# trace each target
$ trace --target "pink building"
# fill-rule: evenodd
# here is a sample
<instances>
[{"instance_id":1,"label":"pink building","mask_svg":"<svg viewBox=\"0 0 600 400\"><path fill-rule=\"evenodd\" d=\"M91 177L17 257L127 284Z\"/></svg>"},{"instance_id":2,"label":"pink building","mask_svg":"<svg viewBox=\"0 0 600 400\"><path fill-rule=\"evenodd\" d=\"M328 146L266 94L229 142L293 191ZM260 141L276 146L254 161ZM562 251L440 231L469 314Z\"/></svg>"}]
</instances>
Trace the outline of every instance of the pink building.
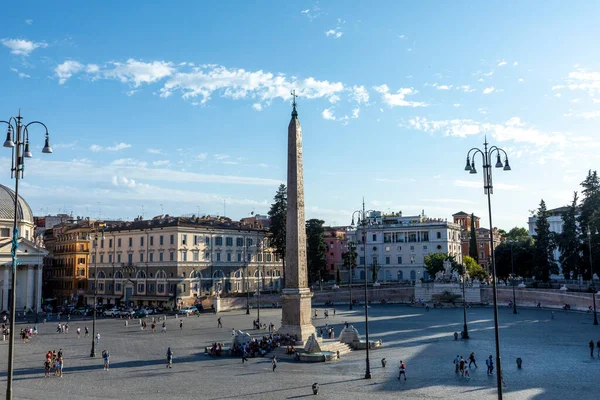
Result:
<instances>
[{"instance_id":1,"label":"pink building","mask_svg":"<svg viewBox=\"0 0 600 400\"><path fill-rule=\"evenodd\" d=\"M327 246L326 261L327 259L327 272L335 279L337 273L337 269L343 269L342 263L343 265L342 255L345 250L346 242L346 230L342 227L324 227L325 232L324 234L325 238L324 239Z\"/></svg>"}]
</instances>

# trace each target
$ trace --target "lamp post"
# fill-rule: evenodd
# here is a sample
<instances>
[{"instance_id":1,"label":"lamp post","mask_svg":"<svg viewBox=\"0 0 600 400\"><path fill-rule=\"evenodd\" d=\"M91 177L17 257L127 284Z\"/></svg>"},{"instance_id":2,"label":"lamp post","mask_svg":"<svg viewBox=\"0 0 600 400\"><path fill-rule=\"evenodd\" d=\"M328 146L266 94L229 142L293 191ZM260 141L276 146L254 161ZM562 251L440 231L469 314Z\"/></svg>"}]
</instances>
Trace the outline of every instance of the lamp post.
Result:
<instances>
[{"instance_id":1,"label":"lamp post","mask_svg":"<svg viewBox=\"0 0 600 400\"><path fill-rule=\"evenodd\" d=\"M349 293L350 301L349 310L353 310L352 288L353 270L354 265L353 265L355 246L354 242L349 242L348 244L349 252L347 258L348 267L349 271Z\"/></svg>"},{"instance_id":2,"label":"lamp post","mask_svg":"<svg viewBox=\"0 0 600 400\"><path fill-rule=\"evenodd\" d=\"M92 338L92 345L90 355L92 358L96 356L95 347L95 330L97 314L97 292L98 286L97 282L98 276L97 266L98 250L98 228L95 233L93 241L94 245L95 254L94 255L94 296L93 315ZM104 232L102 229L102 233L99 240L104 240ZM100 228L103 225L99 225Z\"/></svg>"},{"instance_id":3,"label":"lamp post","mask_svg":"<svg viewBox=\"0 0 600 400\"><path fill-rule=\"evenodd\" d=\"M513 314L517 314L516 302L516 298L515 285L516 284L514 268L513 245L513 243L517 242L518 241L511 239L509 241L510 245L511 263L512 278L513 296Z\"/></svg>"},{"instance_id":4,"label":"lamp post","mask_svg":"<svg viewBox=\"0 0 600 400\"><path fill-rule=\"evenodd\" d=\"M366 248L367 245L366 240L366 215L374 210L365 211L364 197L363 199L362 210L355 211L352 215L352 221L351 226L354 226L354 216L356 213L359 217L358 225L361 224L363 245L363 252L365 271L364 299L365 317L365 326L366 348L366 362L365 379L371 379L372 377L370 368L369 349L370 346L369 341L368 314L368 275L367 271Z\"/></svg>"},{"instance_id":5,"label":"lamp post","mask_svg":"<svg viewBox=\"0 0 600 400\"><path fill-rule=\"evenodd\" d=\"M594 279L594 273L592 255L591 236L591 230L589 226L588 225L588 230L587 234L588 236L589 252L590 268L591 270L593 297L594 321L593 322L594 325L598 325L597 311L596 306L596 289ZM597 231L596 234L598 233Z\"/></svg>"},{"instance_id":6,"label":"lamp post","mask_svg":"<svg viewBox=\"0 0 600 400\"><path fill-rule=\"evenodd\" d=\"M248 245L247 240L249 239L245 238L244 239L245 243L244 250L245 255L244 253L245 261L244 259L245 267L245 285L247 294L246 311L246 315L250 315L249 296L249 289L248 272L248 268L247 249Z\"/></svg>"},{"instance_id":7,"label":"lamp post","mask_svg":"<svg viewBox=\"0 0 600 400\"><path fill-rule=\"evenodd\" d=\"M19 216L19 197L18 193L19 183L19 179L24 177L25 158L32 158L33 156L30 150L28 131L28 127L35 124L42 125L45 129L45 142L42 152L47 154L52 153L49 140L48 128L42 122L34 121L27 124L22 124L22 118L19 111L18 117L10 117L8 121L0 121L8 125L6 139L3 146L12 149L11 178L15 179L14 213L13 218L13 234L11 252L12 261L11 266L10 296L9 300L10 310L10 326L6 399L8 400L12 399L13 370L14 354L14 345L16 310L16 269L18 264L17 255L19 236L19 231L17 223Z\"/></svg>"},{"instance_id":8,"label":"lamp post","mask_svg":"<svg viewBox=\"0 0 600 400\"><path fill-rule=\"evenodd\" d=\"M469 336L467 323L466 314L466 297L465 293L466 277L466 268L463 264L463 272L462 276L463 284L463 318L464 322L463 327L463 334L462 338L465 339L469 339L470 337Z\"/></svg>"},{"instance_id":9,"label":"lamp post","mask_svg":"<svg viewBox=\"0 0 600 400\"><path fill-rule=\"evenodd\" d=\"M487 137L484 142L484 149L474 148L468 151L466 165L464 169L472 174L476 174L475 161L476 154L480 154L482 158L484 192L487 196L490 227L490 254L493 283L494 329L495 336L497 388L498 399L502 400L502 385L499 332L498 318L497 288L494 250L494 241L492 217L491 204L491 194L493 193L492 174L492 158L495 154L497 158L495 168L503 168L506 172L511 170L506 152L502 149L496 146L492 146L488 147ZM504 164L501 160L501 154L504 154L505 158Z\"/></svg>"}]
</instances>

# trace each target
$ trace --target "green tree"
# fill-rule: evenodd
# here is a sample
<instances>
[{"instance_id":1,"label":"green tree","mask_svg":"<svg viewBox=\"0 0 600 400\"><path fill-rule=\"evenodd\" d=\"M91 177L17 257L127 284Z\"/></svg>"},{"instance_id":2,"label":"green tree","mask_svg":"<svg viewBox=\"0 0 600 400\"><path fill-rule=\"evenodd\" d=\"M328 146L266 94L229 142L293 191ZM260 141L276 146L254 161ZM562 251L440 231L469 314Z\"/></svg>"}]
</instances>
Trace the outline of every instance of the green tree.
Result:
<instances>
[{"instance_id":1,"label":"green tree","mask_svg":"<svg viewBox=\"0 0 600 400\"><path fill-rule=\"evenodd\" d=\"M585 180L581 183L583 198L581 203L579 216L578 220L580 229L580 239L582 255L581 264L583 279L589 280L593 274L589 261L590 253L589 239L591 239L591 248L593 260L600 260L600 250L599 235L592 234L588 240L588 231L595 232L600 228L600 217L598 213L600 209L600 180L596 171L589 170Z\"/></svg>"},{"instance_id":2,"label":"green tree","mask_svg":"<svg viewBox=\"0 0 600 400\"><path fill-rule=\"evenodd\" d=\"M465 266L468 274L472 279L476 278L481 281L487 279L489 275L483 268L476 260L469 256L463 256L463 263Z\"/></svg>"},{"instance_id":3,"label":"green tree","mask_svg":"<svg viewBox=\"0 0 600 400\"><path fill-rule=\"evenodd\" d=\"M560 251L559 259L565 279L570 279L572 273L573 279L578 279L581 268L581 247L582 249L581 237L577 221L577 211L578 197L577 192L574 192L573 201L563 216L563 229L561 233L557 235L558 247Z\"/></svg>"},{"instance_id":4,"label":"green tree","mask_svg":"<svg viewBox=\"0 0 600 400\"><path fill-rule=\"evenodd\" d=\"M354 243L349 243L348 247L348 251L342 253L342 260L344 269L347 269L350 275L357 265L357 255L356 248Z\"/></svg>"},{"instance_id":5,"label":"green tree","mask_svg":"<svg viewBox=\"0 0 600 400\"><path fill-rule=\"evenodd\" d=\"M274 197L274 202L269 210L268 215L271 221L270 231L271 237L271 244L275 250L275 253L281 257L283 267L285 267L286 245L286 228L287 206L287 189L285 185L281 183Z\"/></svg>"},{"instance_id":6,"label":"green tree","mask_svg":"<svg viewBox=\"0 0 600 400\"><path fill-rule=\"evenodd\" d=\"M469 252L469 256L473 258L474 260L478 262L479 260L478 255L477 242L475 224L475 218L474 214L471 214L471 224L470 233Z\"/></svg>"},{"instance_id":7,"label":"green tree","mask_svg":"<svg viewBox=\"0 0 600 400\"><path fill-rule=\"evenodd\" d=\"M311 219L306 222L307 250L308 272L310 282L312 283L321 281L321 279L328 280L329 278L326 268L326 257L327 247L324 238L324 229L323 227L324 221L317 219Z\"/></svg>"},{"instance_id":8,"label":"green tree","mask_svg":"<svg viewBox=\"0 0 600 400\"><path fill-rule=\"evenodd\" d=\"M494 253L497 277L502 278L508 278L512 271L513 263L514 265L514 271L516 275L529 278L535 274L533 269L534 265L534 242L532 237L528 236L512 244L512 255L511 252L511 243L507 240L496 247Z\"/></svg>"},{"instance_id":9,"label":"green tree","mask_svg":"<svg viewBox=\"0 0 600 400\"><path fill-rule=\"evenodd\" d=\"M551 274L558 273L558 268L553 255L553 251L555 247L552 234L550 231L550 226L548 220L549 215L544 200L541 200L537 213L535 243L534 249L535 271L536 278L541 280L544 282L548 282Z\"/></svg>"},{"instance_id":10,"label":"green tree","mask_svg":"<svg viewBox=\"0 0 600 400\"><path fill-rule=\"evenodd\" d=\"M514 227L506 234L505 238L510 240L510 239L518 241L523 240L524 240L529 237L529 233L527 229L520 227Z\"/></svg>"},{"instance_id":11,"label":"green tree","mask_svg":"<svg viewBox=\"0 0 600 400\"><path fill-rule=\"evenodd\" d=\"M431 278L433 279L438 272L443 272L445 269L443 264L448 260L451 264L451 272L457 271L459 274L463 274L463 268L461 264L457 263L454 257L449 255L446 253L432 253L434 254L427 255L424 260L425 264L425 269Z\"/></svg>"}]
</instances>

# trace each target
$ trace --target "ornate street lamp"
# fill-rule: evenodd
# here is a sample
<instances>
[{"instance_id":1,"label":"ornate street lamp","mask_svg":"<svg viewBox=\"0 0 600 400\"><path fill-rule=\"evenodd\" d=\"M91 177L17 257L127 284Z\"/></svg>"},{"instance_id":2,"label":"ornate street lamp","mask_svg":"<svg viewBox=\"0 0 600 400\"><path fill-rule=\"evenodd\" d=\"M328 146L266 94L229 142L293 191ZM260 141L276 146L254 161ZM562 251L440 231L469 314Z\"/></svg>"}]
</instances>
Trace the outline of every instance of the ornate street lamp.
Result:
<instances>
[{"instance_id":1,"label":"ornate street lamp","mask_svg":"<svg viewBox=\"0 0 600 400\"><path fill-rule=\"evenodd\" d=\"M597 311L596 306L596 290L594 278L594 274L592 254L591 237L592 236L591 231L589 226L588 225L587 237L588 235L589 253L590 267L591 271L593 296L594 321L593 323L594 325L598 325ZM594 234L598 234L597 230Z\"/></svg>"},{"instance_id":2,"label":"ornate street lamp","mask_svg":"<svg viewBox=\"0 0 600 400\"><path fill-rule=\"evenodd\" d=\"M352 219L351 226L354 226L354 215L358 215L358 224L361 224L363 245L364 269L365 276L364 295L365 321L366 351L366 364L365 379L371 379L372 377L370 368L369 349L370 346L369 341L368 314L368 277L367 268L366 245L367 247L366 233L367 215L374 210L365 211L364 197L363 199L362 210L355 211L352 215Z\"/></svg>"},{"instance_id":3,"label":"ornate street lamp","mask_svg":"<svg viewBox=\"0 0 600 400\"><path fill-rule=\"evenodd\" d=\"M494 321L495 342L496 350L496 364L497 386L498 399L502 400L502 384L499 333L497 295L497 290L496 273L494 251L494 241L492 217L491 202L491 194L493 193L492 174L492 161L495 154L496 158L495 168L501 168L505 171L511 170L506 152L502 149L495 146L488 147L487 137L484 142L484 149L472 148L467 155L465 170L472 174L476 174L475 161L476 154L480 154L482 158L484 192L487 196L490 227L490 254L493 283L492 287L493 291ZM505 159L503 164L501 158L502 153Z\"/></svg>"},{"instance_id":4,"label":"ornate street lamp","mask_svg":"<svg viewBox=\"0 0 600 400\"><path fill-rule=\"evenodd\" d=\"M349 276L349 291L350 301L349 310L353 310L352 287L353 272L354 264L353 266L354 261L355 243L353 242L349 242L348 245L348 250L349 250L346 261L348 263L347 268L348 266Z\"/></svg>"},{"instance_id":5,"label":"ornate street lamp","mask_svg":"<svg viewBox=\"0 0 600 400\"><path fill-rule=\"evenodd\" d=\"M462 276L463 286L463 322L464 320L463 329L463 333L462 338L465 339L469 339L470 337L468 331L466 315L466 296L465 292L466 278L466 268L463 264L463 272Z\"/></svg>"},{"instance_id":6,"label":"ornate street lamp","mask_svg":"<svg viewBox=\"0 0 600 400\"><path fill-rule=\"evenodd\" d=\"M38 121L34 121L24 125L19 111L18 117L10 117L8 121L0 121L8 125L6 139L3 146L12 149L11 178L15 179L14 215L13 220L13 235L11 253L12 259L11 278L10 287L11 293L9 301L10 309L10 331L9 340L7 386L6 393L6 400L12 399L12 394L13 374L15 325L16 313L16 270L18 263L17 254L19 235L19 231L17 223L18 218L19 198L18 192L19 184L19 179L24 177L25 158L33 158L30 148L28 127L35 124L42 125L45 129L45 142L42 152L47 154L52 153L52 149L50 145L48 129L44 123Z\"/></svg>"}]
</instances>

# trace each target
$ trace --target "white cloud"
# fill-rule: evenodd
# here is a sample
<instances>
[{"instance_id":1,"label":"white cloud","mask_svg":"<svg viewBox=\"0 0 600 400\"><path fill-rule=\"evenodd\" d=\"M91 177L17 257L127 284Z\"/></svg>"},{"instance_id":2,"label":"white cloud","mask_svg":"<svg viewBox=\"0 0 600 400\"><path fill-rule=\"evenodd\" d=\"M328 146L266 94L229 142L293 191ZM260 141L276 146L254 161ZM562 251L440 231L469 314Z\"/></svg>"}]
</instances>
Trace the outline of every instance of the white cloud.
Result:
<instances>
[{"instance_id":1,"label":"white cloud","mask_svg":"<svg viewBox=\"0 0 600 400\"><path fill-rule=\"evenodd\" d=\"M365 88L365 87L361 85L361 86L354 85L349 89L351 93L350 98L358 103L358 104L367 103L369 102L369 96L368 92Z\"/></svg>"},{"instance_id":2,"label":"white cloud","mask_svg":"<svg viewBox=\"0 0 600 400\"><path fill-rule=\"evenodd\" d=\"M600 110L598 111L594 111L578 113L565 113L564 115L568 117L572 116L587 119L591 119L600 117Z\"/></svg>"},{"instance_id":3,"label":"white cloud","mask_svg":"<svg viewBox=\"0 0 600 400\"><path fill-rule=\"evenodd\" d=\"M331 29L327 31L326 30L325 34L327 37L331 36L336 39L340 38L343 34L344 33L338 30Z\"/></svg>"},{"instance_id":4,"label":"white cloud","mask_svg":"<svg viewBox=\"0 0 600 400\"><path fill-rule=\"evenodd\" d=\"M43 42L35 42L23 39L13 39L5 38L0 40L0 42L6 47L10 49L11 54L23 56L27 56L37 48L44 48L48 47L47 43Z\"/></svg>"},{"instance_id":5,"label":"white cloud","mask_svg":"<svg viewBox=\"0 0 600 400\"><path fill-rule=\"evenodd\" d=\"M493 92L494 92L495 88L493 87L488 87L483 90L483 94L489 94Z\"/></svg>"},{"instance_id":6,"label":"white cloud","mask_svg":"<svg viewBox=\"0 0 600 400\"><path fill-rule=\"evenodd\" d=\"M336 102L340 101L340 97L336 95L333 95L329 97L328 101L333 104L338 103Z\"/></svg>"},{"instance_id":7,"label":"white cloud","mask_svg":"<svg viewBox=\"0 0 600 400\"><path fill-rule=\"evenodd\" d=\"M483 73L484 76L489 77L493 75L494 71L493 70L487 73Z\"/></svg>"},{"instance_id":8,"label":"white cloud","mask_svg":"<svg viewBox=\"0 0 600 400\"><path fill-rule=\"evenodd\" d=\"M138 87L144 83L153 83L171 75L175 72L171 62L155 61L148 63L132 59L128 59L126 63L112 62L110 68L100 71L105 78L115 78L124 83L131 83L134 87Z\"/></svg>"},{"instance_id":9,"label":"white cloud","mask_svg":"<svg viewBox=\"0 0 600 400\"><path fill-rule=\"evenodd\" d=\"M63 84L73 75L79 72L83 69L83 65L76 61L68 60L57 66L54 71L56 75L59 79L59 84Z\"/></svg>"},{"instance_id":10,"label":"white cloud","mask_svg":"<svg viewBox=\"0 0 600 400\"><path fill-rule=\"evenodd\" d=\"M516 60L513 64L513 66L518 66L518 62Z\"/></svg>"},{"instance_id":11,"label":"white cloud","mask_svg":"<svg viewBox=\"0 0 600 400\"><path fill-rule=\"evenodd\" d=\"M113 146L104 147L99 145L93 144L89 149L94 152L109 151L118 151L133 147L129 144L121 142Z\"/></svg>"},{"instance_id":12,"label":"white cloud","mask_svg":"<svg viewBox=\"0 0 600 400\"><path fill-rule=\"evenodd\" d=\"M111 165L118 166L136 166L142 168L146 167L147 166L147 162L145 162L137 160L130 158L120 158L122 159L118 159L111 162Z\"/></svg>"},{"instance_id":13,"label":"white cloud","mask_svg":"<svg viewBox=\"0 0 600 400\"><path fill-rule=\"evenodd\" d=\"M460 85L462 86L457 86L457 89L462 90L462 91L467 93L476 91L476 89L475 88L471 88L470 85Z\"/></svg>"},{"instance_id":14,"label":"white cloud","mask_svg":"<svg viewBox=\"0 0 600 400\"><path fill-rule=\"evenodd\" d=\"M32 19L26 19L24 22L28 25L32 25L33 21Z\"/></svg>"},{"instance_id":15,"label":"white cloud","mask_svg":"<svg viewBox=\"0 0 600 400\"><path fill-rule=\"evenodd\" d=\"M559 98L562 97L561 93L555 93L554 96L555 97Z\"/></svg>"},{"instance_id":16,"label":"white cloud","mask_svg":"<svg viewBox=\"0 0 600 400\"><path fill-rule=\"evenodd\" d=\"M565 89L574 90L581 90L587 92L592 98L600 94L600 72L591 72L583 68L576 67L576 69L568 74L568 78L565 80L565 84L552 86L552 90L561 90Z\"/></svg>"},{"instance_id":17,"label":"white cloud","mask_svg":"<svg viewBox=\"0 0 600 400\"><path fill-rule=\"evenodd\" d=\"M309 9L301 10L300 13L306 16L311 22L315 19L321 15L320 9L318 5L314 5L313 7Z\"/></svg>"},{"instance_id":18,"label":"white cloud","mask_svg":"<svg viewBox=\"0 0 600 400\"><path fill-rule=\"evenodd\" d=\"M524 81L524 79L523 78L519 78L518 81L519 83L523 83Z\"/></svg>"},{"instance_id":19,"label":"white cloud","mask_svg":"<svg viewBox=\"0 0 600 400\"><path fill-rule=\"evenodd\" d=\"M147 151L150 154L165 154L161 151L163 150L152 148L148 148Z\"/></svg>"},{"instance_id":20,"label":"white cloud","mask_svg":"<svg viewBox=\"0 0 600 400\"><path fill-rule=\"evenodd\" d=\"M254 103L252 106L253 109L257 111L262 111L263 108L261 104L259 103Z\"/></svg>"},{"instance_id":21,"label":"white cloud","mask_svg":"<svg viewBox=\"0 0 600 400\"><path fill-rule=\"evenodd\" d=\"M99 72L100 71L100 67L98 65L94 64L88 64L86 67L85 71L90 74L95 74Z\"/></svg>"},{"instance_id":22,"label":"white cloud","mask_svg":"<svg viewBox=\"0 0 600 400\"><path fill-rule=\"evenodd\" d=\"M335 120L335 115L334 117L333 113L330 108L329 108L322 110L322 117L327 120Z\"/></svg>"},{"instance_id":23,"label":"white cloud","mask_svg":"<svg viewBox=\"0 0 600 400\"><path fill-rule=\"evenodd\" d=\"M507 62L503 60L499 62L497 66L500 67L506 65L507 63Z\"/></svg>"},{"instance_id":24,"label":"white cloud","mask_svg":"<svg viewBox=\"0 0 600 400\"><path fill-rule=\"evenodd\" d=\"M220 161L222 160L226 160L226 159L230 158L230 156L225 154L214 154L214 158Z\"/></svg>"},{"instance_id":25,"label":"white cloud","mask_svg":"<svg viewBox=\"0 0 600 400\"><path fill-rule=\"evenodd\" d=\"M18 70L17 68L12 68L11 66L10 70L13 72L18 73L16 74L20 77L18 78L30 78L31 76Z\"/></svg>"},{"instance_id":26,"label":"white cloud","mask_svg":"<svg viewBox=\"0 0 600 400\"><path fill-rule=\"evenodd\" d=\"M438 85L440 86L435 85L435 87L439 90L448 90L452 89L453 85Z\"/></svg>"},{"instance_id":27,"label":"white cloud","mask_svg":"<svg viewBox=\"0 0 600 400\"><path fill-rule=\"evenodd\" d=\"M406 36L403 34L402 34L397 37L401 39L406 39Z\"/></svg>"},{"instance_id":28,"label":"white cloud","mask_svg":"<svg viewBox=\"0 0 600 400\"><path fill-rule=\"evenodd\" d=\"M483 183L478 179L473 181L457 180L454 181L454 185L458 187L475 188L479 188L483 189ZM521 191L524 189L518 185L514 185L499 183L494 183L493 185L496 189L512 191ZM476 167L477 169L477 164ZM477 171L480 172L482 171Z\"/></svg>"},{"instance_id":29,"label":"white cloud","mask_svg":"<svg viewBox=\"0 0 600 400\"><path fill-rule=\"evenodd\" d=\"M456 103L452 105L455 107L460 107L461 105L462 104Z\"/></svg>"},{"instance_id":30,"label":"white cloud","mask_svg":"<svg viewBox=\"0 0 600 400\"><path fill-rule=\"evenodd\" d=\"M478 123L472 120L463 119L459 119L436 121L431 121L424 117L414 117L407 122L409 122L409 126L417 130L430 133L434 133L439 131L444 132L446 136L450 136L465 137L469 135L480 134L481 129Z\"/></svg>"},{"instance_id":31,"label":"white cloud","mask_svg":"<svg viewBox=\"0 0 600 400\"><path fill-rule=\"evenodd\" d=\"M354 108L352 111L352 118L355 119L359 117L360 109L361 108Z\"/></svg>"},{"instance_id":32,"label":"white cloud","mask_svg":"<svg viewBox=\"0 0 600 400\"><path fill-rule=\"evenodd\" d=\"M404 100L406 96L411 95L417 94L419 92L411 88L401 88L394 94L390 93L389 87L385 84L379 86L375 86L374 90L382 94L382 99L384 103L391 107L399 106L404 107L404 106L413 107L425 107L428 105L423 102L416 102Z\"/></svg>"},{"instance_id":33,"label":"white cloud","mask_svg":"<svg viewBox=\"0 0 600 400\"><path fill-rule=\"evenodd\" d=\"M204 152L205 153L200 153L195 156L194 159L198 161L203 161L207 159L208 155L208 154Z\"/></svg>"},{"instance_id":34,"label":"white cloud","mask_svg":"<svg viewBox=\"0 0 600 400\"><path fill-rule=\"evenodd\" d=\"M570 103L578 103L582 100L578 98L573 99L569 100Z\"/></svg>"},{"instance_id":35,"label":"white cloud","mask_svg":"<svg viewBox=\"0 0 600 400\"><path fill-rule=\"evenodd\" d=\"M154 166L166 166L170 165L170 161L168 160L158 160L160 161L155 161L151 164Z\"/></svg>"}]
</instances>

